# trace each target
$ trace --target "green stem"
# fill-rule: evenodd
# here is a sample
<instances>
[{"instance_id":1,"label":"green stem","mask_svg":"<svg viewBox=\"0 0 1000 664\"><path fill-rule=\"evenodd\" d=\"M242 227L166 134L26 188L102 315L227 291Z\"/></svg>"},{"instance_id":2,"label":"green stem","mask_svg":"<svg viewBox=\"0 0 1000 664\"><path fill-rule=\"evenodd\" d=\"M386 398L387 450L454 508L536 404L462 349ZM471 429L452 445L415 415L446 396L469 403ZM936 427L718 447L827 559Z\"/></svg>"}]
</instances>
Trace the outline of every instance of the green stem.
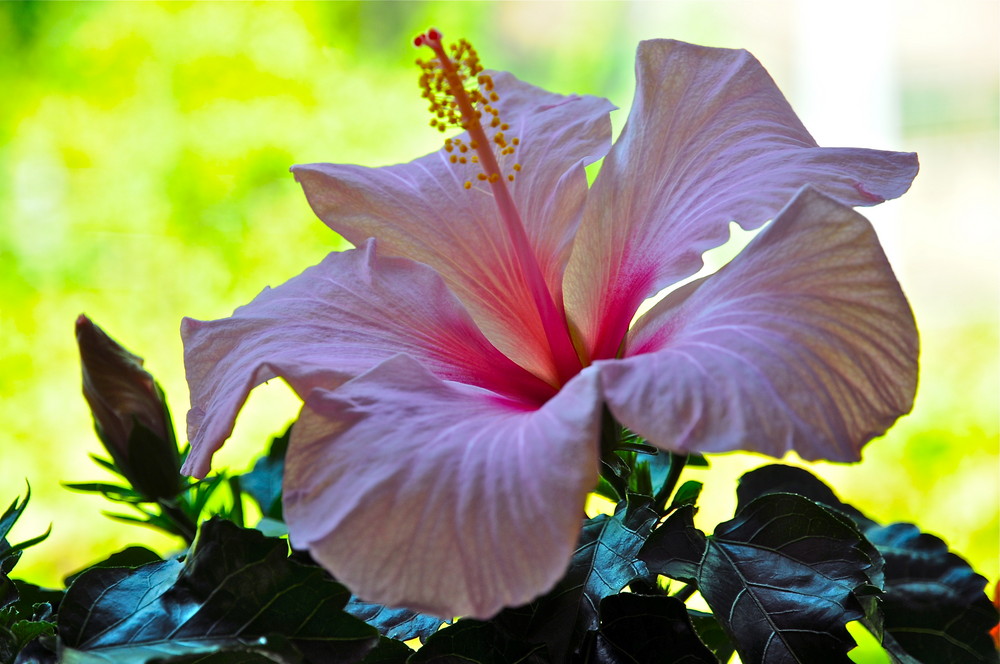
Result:
<instances>
[{"instance_id":1,"label":"green stem","mask_svg":"<svg viewBox=\"0 0 1000 664\"><path fill-rule=\"evenodd\" d=\"M672 597L681 601L684 602L692 596L697 591L697 587L693 584L687 584L678 591L678 592L672 595Z\"/></svg>"},{"instance_id":2,"label":"green stem","mask_svg":"<svg viewBox=\"0 0 1000 664\"><path fill-rule=\"evenodd\" d=\"M193 544L197 530L197 525L193 519L185 512L174 504L163 499L158 499L157 503L161 509L163 515L171 521L176 529L176 533L182 537L188 545Z\"/></svg>"},{"instance_id":3,"label":"green stem","mask_svg":"<svg viewBox=\"0 0 1000 664\"><path fill-rule=\"evenodd\" d=\"M627 472L623 477L623 472L629 470L627 464L614 452L619 446L621 438L621 427L611 414L606 406L603 412L601 426L600 451L601 474L618 495L619 500L624 500L627 494L628 486Z\"/></svg>"}]
</instances>

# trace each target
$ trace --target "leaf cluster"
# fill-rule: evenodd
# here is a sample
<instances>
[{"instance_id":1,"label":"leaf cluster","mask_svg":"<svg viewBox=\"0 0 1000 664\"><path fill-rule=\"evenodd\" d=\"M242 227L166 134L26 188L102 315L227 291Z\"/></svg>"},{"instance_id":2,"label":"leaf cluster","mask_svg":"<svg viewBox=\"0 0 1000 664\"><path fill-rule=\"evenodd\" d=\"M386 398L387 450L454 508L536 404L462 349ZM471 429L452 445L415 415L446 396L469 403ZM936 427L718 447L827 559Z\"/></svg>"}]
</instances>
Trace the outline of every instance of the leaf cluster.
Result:
<instances>
[{"instance_id":1,"label":"leaf cluster","mask_svg":"<svg viewBox=\"0 0 1000 664\"><path fill-rule=\"evenodd\" d=\"M881 525L839 500L825 484L803 469L773 464L747 474L739 482L736 514L707 534L694 525L701 483L679 481L684 468L705 459L659 452L627 432L616 431L605 451L600 492L618 505L613 513L587 518L565 576L549 592L526 605L505 610L489 620L450 620L361 601L302 552L289 551L281 512L281 480L289 432L273 439L269 452L247 473L192 483L169 504L184 505L193 519L214 511L182 554L166 559L142 547L130 547L66 579L67 590L45 590L8 577L23 550L45 536L10 546L5 537L28 503L15 501L0 519L0 664L253 664L260 663L429 664L721 664L738 653L743 664L848 663L855 644L847 624L860 622L879 640L894 664L982 664L999 661L988 633L998 614L982 590L986 582L940 540L908 524ZM140 494L129 486L98 490L119 502L144 504ZM257 529L244 528L243 498L254 501L262 516ZM232 503L214 505L204 495L228 486ZM685 602L698 593L712 612L696 611ZM154 517L143 523L174 531ZM168 510L154 513L169 521Z\"/></svg>"}]
</instances>

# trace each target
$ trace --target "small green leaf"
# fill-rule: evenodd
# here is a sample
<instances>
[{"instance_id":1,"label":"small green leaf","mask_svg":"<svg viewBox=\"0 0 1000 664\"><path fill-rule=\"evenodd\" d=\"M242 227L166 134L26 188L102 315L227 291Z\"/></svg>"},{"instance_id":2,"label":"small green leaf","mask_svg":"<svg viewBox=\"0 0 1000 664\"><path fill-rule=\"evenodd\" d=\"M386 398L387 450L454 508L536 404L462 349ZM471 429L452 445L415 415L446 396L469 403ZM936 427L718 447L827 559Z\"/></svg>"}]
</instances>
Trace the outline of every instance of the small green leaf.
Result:
<instances>
[{"instance_id":1,"label":"small green leaf","mask_svg":"<svg viewBox=\"0 0 1000 664\"><path fill-rule=\"evenodd\" d=\"M5 579L19 559L22 551L27 548L39 543L47 538L51 531L51 526L45 533L15 545L11 545L7 540L7 536L26 508L29 501L31 492L29 484L24 500L19 503L17 497L0 517L0 606L4 606L4 600L9 598L9 588Z\"/></svg>"},{"instance_id":2,"label":"small green leaf","mask_svg":"<svg viewBox=\"0 0 1000 664\"><path fill-rule=\"evenodd\" d=\"M92 482L86 482L82 483L61 483L64 488L75 491L100 493L107 499L118 502L142 502L148 500L139 493L128 487L116 485L108 483Z\"/></svg>"},{"instance_id":3,"label":"small green leaf","mask_svg":"<svg viewBox=\"0 0 1000 664\"><path fill-rule=\"evenodd\" d=\"M674 496L671 505L671 509L676 509L688 505L694 505L697 501L703 488L703 483L691 480L686 482L679 487Z\"/></svg>"},{"instance_id":4,"label":"small green leaf","mask_svg":"<svg viewBox=\"0 0 1000 664\"><path fill-rule=\"evenodd\" d=\"M736 651L730 639L714 615L688 608L688 615L700 639L722 664L729 663Z\"/></svg>"},{"instance_id":5,"label":"small green leaf","mask_svg":"<svg viewBox=\"0 0 1000 664\"><path fill-rule=\"evenodd\" d=\"M112 461L91 453L89 455L92 460L99 465L114 474L124 477L120 468Z\"/></svg>"}]
</instances>

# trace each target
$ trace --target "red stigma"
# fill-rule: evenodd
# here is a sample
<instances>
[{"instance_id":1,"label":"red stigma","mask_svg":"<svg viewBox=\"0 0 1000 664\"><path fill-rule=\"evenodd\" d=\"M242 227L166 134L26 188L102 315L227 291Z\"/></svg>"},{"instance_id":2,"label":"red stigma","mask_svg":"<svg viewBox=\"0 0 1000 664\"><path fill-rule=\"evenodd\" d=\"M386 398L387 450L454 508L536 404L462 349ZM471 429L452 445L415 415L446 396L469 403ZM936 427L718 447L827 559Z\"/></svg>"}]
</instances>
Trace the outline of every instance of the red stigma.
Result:
<instances>
[{"instance_id":1,"label":"red stigma","mask_svg":"<svg viewBox=\"0 0 1000 664\"><path fill-rule=\"evenodd\" d=\"M426 32L420 34L414 38L413 43L415 47L426 46L433 48L432 43L440 43L442 35L436 28L431 28Z\"/></svg>"}]
</instances>

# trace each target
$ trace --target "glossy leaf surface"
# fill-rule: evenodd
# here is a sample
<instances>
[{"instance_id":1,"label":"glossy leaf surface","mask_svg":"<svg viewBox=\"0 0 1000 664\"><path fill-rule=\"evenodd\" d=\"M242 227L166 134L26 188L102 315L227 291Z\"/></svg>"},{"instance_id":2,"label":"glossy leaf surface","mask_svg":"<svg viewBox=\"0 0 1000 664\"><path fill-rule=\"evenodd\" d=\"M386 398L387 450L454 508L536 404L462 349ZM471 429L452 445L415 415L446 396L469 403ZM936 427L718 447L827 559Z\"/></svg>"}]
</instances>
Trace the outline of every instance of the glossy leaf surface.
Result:
<instances>
[{"instance_id":1,"label":"glossy leaf surface","mask_svg":"<svg viewBox=\"0 0 1000 664\"><path fill-rule=\"evenodd\" d=\"M526 606L504 611L494 620L509 633L529 640L547 643L552 662L565 662L579 646L587 632L599 627L599 603L604 597L616 594L634 579L647 576L649 571L636 556L649 534L658 517L648 498L632 496L630 502L622 502L613 516L599 515L585 522L579 544L566 574L548 594Z\"/></svg>"},{"instance_id":2,"label":"glossy leaf surface","mask_svg":"<svg viewBox=\"0 0 1000 664\"><path fill-rule=\"evenodd\" d=\"M667 664L717 664L717 660L699 638L689 618L684 603L671 597L642 595L623 593L604 598L600 605L600 627L586 662L588 664L642 664L652 662Z\"/></svg>"},{"instance_id":3,"label":"glossy leaf surface","mask_svg":"<svg viewBox=\"0 0 1000 664\"><path fill-rule=\"evenodd\" d=\"M358 662L377 640L375 630L341 611L349 596L347 589L331 580L321 569L289 561L287 543L218 519L204 523L194 547L183 563L171 560L146 565L137 569L113 568L91 570L81 575L68 591L59 612L59 636L72 651L66 662L144 662L153 658L207 656L220 651L249 651L264 657L280 654L284 662L297 653L312 661Z\"/></svg>"},{"instance_id":4,"label":"glossy leaf surface","mask_svg":"<svg viewBox=\"0 0 1000 664\"><path fill-rule=\"evenodd\" d=\"M803 662L850 663L846 653L856 645L846 629L846 623L865 617L865 607L881 582L881 558L849 520L800 496L792 494L768 494L743 507L734 520L721 524L710 538L699 572L698 587L734 643L745 664L797 664Z\"/></svg>"}]
</instances>

